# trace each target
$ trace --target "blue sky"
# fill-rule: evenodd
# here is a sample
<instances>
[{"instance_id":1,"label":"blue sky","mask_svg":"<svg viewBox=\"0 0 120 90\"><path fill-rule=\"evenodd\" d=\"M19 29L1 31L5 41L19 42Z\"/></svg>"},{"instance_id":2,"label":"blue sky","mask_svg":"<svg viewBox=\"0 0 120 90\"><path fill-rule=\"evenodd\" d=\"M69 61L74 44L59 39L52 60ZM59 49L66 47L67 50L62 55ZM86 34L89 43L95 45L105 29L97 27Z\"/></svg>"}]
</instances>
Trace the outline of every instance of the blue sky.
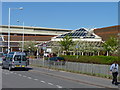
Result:
<instances>
[{"instance_id":1,"label":"blue sky","mask_svg":"<svg viewBox=\"0 0 120 90\"><path fill-rule=\"evenodd\" d=\"M3 2L2 5L2 24L4 25L8 25L8 8L17 8L22 7L25 9L23 10L11 10L11 25L22 25L23 20L25 24L25 26L32 26L43 27L52 28L71 29L77 29L82 27L89 28L100 28L104 27L113 26L118 24L118 3L116 2ZM17 20L21 21L18 24Z\"/></svg>"}]
</instances>

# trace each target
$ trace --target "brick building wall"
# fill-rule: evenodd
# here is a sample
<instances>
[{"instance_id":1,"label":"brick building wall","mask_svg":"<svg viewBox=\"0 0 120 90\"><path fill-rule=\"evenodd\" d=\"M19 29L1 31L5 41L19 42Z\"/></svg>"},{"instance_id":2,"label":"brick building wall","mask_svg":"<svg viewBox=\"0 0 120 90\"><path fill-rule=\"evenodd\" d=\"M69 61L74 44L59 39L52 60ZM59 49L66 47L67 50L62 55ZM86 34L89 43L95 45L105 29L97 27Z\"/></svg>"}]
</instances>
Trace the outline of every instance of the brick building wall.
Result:
<instances>
[{"instance_id":1,"label":"brick building wall","mask_svg":"<svg viewBox=\"0 0 120 90\"><path fill-rule=\"evenodd\" d=\"M103 38L101 39L104 41L105 41L109 39L111 37L118 37L118 33L120 33L120 25L115 25L117 26L113 26L102 28L94 29L94 33Z\"/></svg>"}]
</instances>

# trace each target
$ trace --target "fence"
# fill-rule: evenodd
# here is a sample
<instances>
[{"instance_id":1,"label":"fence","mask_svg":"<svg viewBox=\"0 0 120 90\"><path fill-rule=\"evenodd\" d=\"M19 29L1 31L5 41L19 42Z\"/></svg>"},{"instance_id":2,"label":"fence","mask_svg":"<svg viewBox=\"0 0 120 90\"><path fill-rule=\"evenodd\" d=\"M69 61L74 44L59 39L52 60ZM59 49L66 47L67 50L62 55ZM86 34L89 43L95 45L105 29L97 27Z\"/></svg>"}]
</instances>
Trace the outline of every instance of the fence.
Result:
<instances>
[{"instance_id":1,"label":"fence","mask_svg":"<svg viewBox=\"0 0 120 90\"><path fill-rule=\"evenodd\" d=\"M41 66L49 68L53 68L59 70L71 71L72 72L83 73L92 75L101 76L108 78L112 77L111 76L109 72L110 65L106 65L92 64L81 63L71 62L65 62L65 65L64 62L57 62L53 61L41 60L30 60L30 64L33 65Z\"/></svg>"}]
</instances>

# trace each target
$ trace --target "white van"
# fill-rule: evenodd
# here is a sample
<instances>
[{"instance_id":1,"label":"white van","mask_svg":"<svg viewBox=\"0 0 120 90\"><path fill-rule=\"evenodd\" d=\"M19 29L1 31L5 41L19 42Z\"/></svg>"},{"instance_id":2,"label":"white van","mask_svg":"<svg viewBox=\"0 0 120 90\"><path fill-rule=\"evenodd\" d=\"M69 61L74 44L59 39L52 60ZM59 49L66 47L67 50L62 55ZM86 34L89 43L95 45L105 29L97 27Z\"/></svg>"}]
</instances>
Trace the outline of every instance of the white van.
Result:
<instances>
[{"instance_id":1,"label":"white van","mask_svg":"<svg viewBox=\"0 0 120 90\"><path fill-rule=\"evenodd\" d=\"M9 52L11 53L7 54L6 58L2 61L2 69L6 68L10 69L8 70L10 71L15 68L22 68L26 69L28 64L28 59L26 58L26 54L23 52Z\"/></svg>"}]
</instances>

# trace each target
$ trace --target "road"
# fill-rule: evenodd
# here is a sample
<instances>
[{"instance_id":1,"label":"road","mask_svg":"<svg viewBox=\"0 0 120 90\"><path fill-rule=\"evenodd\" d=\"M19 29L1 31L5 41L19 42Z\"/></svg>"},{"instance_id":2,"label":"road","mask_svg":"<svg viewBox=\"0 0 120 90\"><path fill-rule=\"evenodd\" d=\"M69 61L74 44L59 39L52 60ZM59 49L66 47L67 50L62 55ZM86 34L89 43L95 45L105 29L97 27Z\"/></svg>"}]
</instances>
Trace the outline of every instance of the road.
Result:
<instances>
[{"instance_id":1,"label":"road","mask_svg":"<svg viewBox=\"0 0 120 90\"><path fill-rule=\"evenodd\" d=\"M2 88L102 88L104 87L89 84L81 82L77 82L77 81L70 80L63 78L53 76L48 74L42 73L37 69L31 68L30 67L28 71L24 71L20 70L9 71L6 69L2 70Z\"/></svg>"}]
</instances>

